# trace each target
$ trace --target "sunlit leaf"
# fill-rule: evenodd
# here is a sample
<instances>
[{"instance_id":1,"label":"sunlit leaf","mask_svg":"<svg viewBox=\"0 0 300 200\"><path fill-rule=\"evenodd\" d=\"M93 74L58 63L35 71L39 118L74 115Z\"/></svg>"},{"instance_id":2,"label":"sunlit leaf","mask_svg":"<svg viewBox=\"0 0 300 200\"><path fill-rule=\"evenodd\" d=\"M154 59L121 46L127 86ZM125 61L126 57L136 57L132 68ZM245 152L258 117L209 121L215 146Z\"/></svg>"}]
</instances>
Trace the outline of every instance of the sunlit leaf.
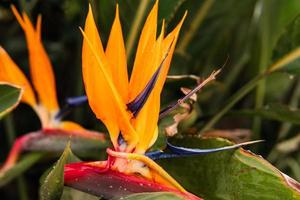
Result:
<instances>
[{"instance_id":1,"label":"sunlit leaf","mask_svg":"<svg viewBox=\"0 0 300 200\"><path fill-rule=\"evenodd\" d=\"M253 200L293 200L300 199L299 187L299 183L285 176L277 169L261 157L252 153L241 149L215 153L185 158L177 158L162 160L158 162L188 190L198 195L203 196L207 199L220 200L230 200L234 199ZM186 138L173 140L172 143L182 146L197 148L214 148L232 144L225 139L201 139L194 137L188 137Z\"/></svg>"},{"instance_id":2,"label":"sunlit leaf","mask_svg":"<svg viewBox=\"0 0 300 200\"><path fill-rule=\"evenodd\" d=\"M43 200L56 200L60 198L63 192L64 184L64 165L68 163L73 162L79 161L79 160L72 152L70 147L70 143L69 142L60 158L49 173L45 179L43 184L41 185L40 192L40 199Z\"/></svg>"}]
</instances>

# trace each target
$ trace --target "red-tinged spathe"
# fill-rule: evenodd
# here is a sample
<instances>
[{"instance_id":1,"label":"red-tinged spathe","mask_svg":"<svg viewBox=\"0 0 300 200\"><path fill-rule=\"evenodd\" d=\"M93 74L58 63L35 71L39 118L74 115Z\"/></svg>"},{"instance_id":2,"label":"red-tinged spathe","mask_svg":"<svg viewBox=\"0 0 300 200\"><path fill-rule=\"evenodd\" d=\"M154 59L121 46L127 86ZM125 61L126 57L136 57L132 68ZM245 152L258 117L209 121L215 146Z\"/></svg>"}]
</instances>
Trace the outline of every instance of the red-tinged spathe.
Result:
<instances>
[{"instance_id":1,"label":"red-tinged spathe","mask_svg":"<svg viewBox=\"0 0 300 200\"><path fill-rule=\"evenodd\" d=\"M85 191L88 187L88 192L97 196L101 196L108 199L122 197L132 194L136 193L147 192L158 192L162 191L174 193L180 197L190 200L200 200L202 199L190 193L186 192L181 192L173 188L171 188L165 185L150 181L140 176L131 174L126 174L107 168L107 161L100 161L98 162L89 162L68 164L65 168L64 179L65 185L71 187Z\"/></svg>"}]
</instances>

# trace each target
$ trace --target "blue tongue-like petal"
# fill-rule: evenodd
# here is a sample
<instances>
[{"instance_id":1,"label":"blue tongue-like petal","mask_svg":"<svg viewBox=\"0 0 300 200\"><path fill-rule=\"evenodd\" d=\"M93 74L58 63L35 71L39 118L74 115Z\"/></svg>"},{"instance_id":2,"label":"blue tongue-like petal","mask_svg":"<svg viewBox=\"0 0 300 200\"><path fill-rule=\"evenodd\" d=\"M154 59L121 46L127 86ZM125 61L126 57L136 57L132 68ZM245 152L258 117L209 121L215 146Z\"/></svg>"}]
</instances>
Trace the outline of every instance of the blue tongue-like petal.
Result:
<instances>
[{"instance_id":1,"label":"blue tongue-like petal","mask_svg":"<svg viewBox=\"0 0 300 200\"><path fill-rule=\"evenodd\" d=\"M166 158L183 157L197 155L205 154L223 151L235 149L240 147L256 143L263 142L263 140L254 140L256 141L251 141L222 147L217 148L205 149L190 148L180 147L173 145L168 142L167 143L166 151L167 150L171 151L169 152L171 153L166 153L162 151L157 151L146 153L147 154L145 155L154 160Z\"/></svg>"},{"instance_id":2,"label":"blue tongue-like petal","mask_svg":"<svg viewBox=\"0 0 300 200\"><path fill-rule=\"evenodd\" d=\"M83 95L84 96L70 97L66 99L66 103L70 106L78 106L82 104L87 102L88 98L87 100L87 96Z\"/></svg>"},{"instance_id":3,"label":"blue tongue-like petal","mask_svg":"<svg viewBox=\"0 0 300 200\"><path fill-rule=\"evenodd\" d=\"M145 87L141 92L142 93L138 94L136 98L127 104L127 106L128 110L132 112L135 118L137 116L139 112L142 108L146 102L154 87L157 80L162 67L168 55L172 45L173 42L173 40L164 56L162 61L157 69L154 73L151 78L148 82Z\"/></svg>"},{"instance_id":4,"label":"blue tongue-like petal","mask_svg":"<svg viewBox=\"0 0 300 200\"><path fill-rule=\"evenodd\" d=\"M139 112L142 108L146 102L150 94L154 87L161 69L164 61L166 59L164 59L162 63L161 63L159 67L152 76L151 78L144 89L134 100L127 104L127 107L133 114L135 118Z\"/></svg>"},{"instance_id":5,"label":"blue tongue-like petal","mask_svg":"<svg viewBox=\"0 0 300 200\"><path fill-rule=\"evenodd\" d=\"M66 104L59 110L55 116L55 119L59 120L63 118L69 111L70 113L71 108L74 107L75 107L87 102L87 96L83 95L84 96L70 97L66 99Z\"/></svg>"},{"instance_id":6,"label":"blue tongue-like petal","mask_svg":"<svg viewBox=\"0 0 300 200\"><path fill-rule=\"evenodd\" d=\"M166 55L158 68L152 76L151 78L142 92L132 101L127 104L127 107L133 114L135 118L139 112L142 108L146 102L154 87L159 75L161 69L166 59L167 55Z\"/></svg>"}]
</instances>

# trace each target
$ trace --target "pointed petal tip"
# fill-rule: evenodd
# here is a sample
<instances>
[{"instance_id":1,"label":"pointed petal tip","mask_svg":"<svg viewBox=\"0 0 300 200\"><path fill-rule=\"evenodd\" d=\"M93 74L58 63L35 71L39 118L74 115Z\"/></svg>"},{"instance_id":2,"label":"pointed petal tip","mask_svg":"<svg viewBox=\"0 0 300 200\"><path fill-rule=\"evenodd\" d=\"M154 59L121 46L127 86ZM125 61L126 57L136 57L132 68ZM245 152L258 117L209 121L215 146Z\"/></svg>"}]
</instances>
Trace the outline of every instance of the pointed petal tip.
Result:
<instances>
[{"instance_id":1,"label":"pointed petal tip","mask_svg":"<svg viewBox=\"0 0 300 200\"><path fill-rule=\"evenodd\" d=\"M15 13L19 13L18 12L16 8L15 5L11 4L10 6L11 10Z\"/></svg>"},{"instance_id":2,"label":"pointed petal tip","mask_svg":"<svg viewBox=\"0 0 300 200\"><path fill-rule=\"evenodd\" d=\"M162 20L162 24L161 31L162 37L164 37L165 31L165 19Z\"/></svg>"},{"instance_id":3,"label":"pointed petal tip","mask_svg":"<svg viewBox=\"0 0 300 200\"><path fill-rule=\"evenodd\" d=\"M78 26L78 29L82 32L83 32L83 28L80 26Z\"/></svg>"},{"instance_id":4,"label":"pointed petal tip","mask_svg":"<svg viewBox=\"0 0 300 200\"><path fill-rule=\"evenodd\" d=\"M25 27L25 24L23 19L19 12L15 6L16 5L11 4L13 5L10 6L12 11L18 22L24 30Z\"/></svg>"},{"instance_id":5,"label":"pointed petal tip","mask_svg":"<svg viewBox=\"0 0 300 200\"><path fill-rule=\"evenodd\" d=\"M181 27L186 18L188 14L188 13L187 9L184 13L184 14L179 23L180 27Z\"/></svg>"},{"instance_id":6,"label":"pointed petal tip","mask_svg":"<svg viewBox=\"0 0 300 200\"><path fill-rule=\"evenodd\" d=\"M93 17L93 9L91 3L89 3L88 13L86 19L90 18L88 17Z\"/></svg>"},{"instance_id":7,"label":"pointed petal tip","mask_svg":"<svg viewBox=\"0 0 300 200\"><path fill-rule=\"evenodd\" d=\"M119 16L119 4L116 4L116 8L115 15L114 23L116 21L120 21Z\"/></svg>"},{"instance_id":8,"label":"pointed petal tip","mask_svg":"<svg viewBox=\"0 0 300 200\"><path fill-rule=\"evenodd\" d=\"M149 15L153 12L157 14L155 14L157 17L158 9L159 0L156 0L149 14Z\"/></svg>"},{"instance_id":9,"label":"pointed petal tip","mask_svg":"<svg viewBox=\"0 0 300 200\"><path fill-rule=\"evenodd\" d=\"M87 12L92 12L92 6L90 2L89 4L89 11Z\"/></svg>"},{"instance_id":10,"label":"pointed petal tip","mask_svg":"<svg viewBox=\"0 0 300 200\"><path fill-rule=\"evenodd\" d=\"M117 2L116 7L116 14L119 14L119 4Z\"/></svg>"}]
</instances>

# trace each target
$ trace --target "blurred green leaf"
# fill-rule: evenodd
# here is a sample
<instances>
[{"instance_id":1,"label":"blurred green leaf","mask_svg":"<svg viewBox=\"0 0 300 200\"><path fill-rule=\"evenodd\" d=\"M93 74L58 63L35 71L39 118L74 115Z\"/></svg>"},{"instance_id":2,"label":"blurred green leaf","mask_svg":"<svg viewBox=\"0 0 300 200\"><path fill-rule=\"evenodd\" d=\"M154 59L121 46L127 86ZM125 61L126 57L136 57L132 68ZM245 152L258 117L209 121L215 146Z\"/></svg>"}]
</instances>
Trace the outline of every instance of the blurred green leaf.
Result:
<instances>
[{"instance_id":1,"label":"blurred green leaf","mask_svg":"<svg viewBox=\"0 0 300 200\"><path fill-rule=\"evenodd\" d=\"M261 30L262 38L266 40L260 42L268 42L267 47L268 50L272 51L276 43L279 38L284 32L288 24L292 22L300 12L300 1L296 0L290 0L285 2L276 0L261 0L257 2L256 9L254 15L254 21L257 17L259 25L258 25ZM274 20L274 15L276 12L276 20Z\"/></svg>"},{"instance_id":2,"label":"blurred green leaf","mask_svg":"<svg viewBox=\"0 0 300 200\"><path fill-rule=\"evenodd\" d=\"M67 143L70 142L73 151L77 154L81 156L90 156L94 151L98 154L101 149L105 149L110 143L103 137L102 133L98 133L92 132L100 137L81 137L80 135L76 135L76 132L72 133L72 132L59 129L48 129L46 130L42 130L34 132L27 134L29 139L23 144L24 150L35 151L58 152L60 153L64 150Z\"/></svg>"},{"instance_id":3,"label":"blurred green leaf","mask_svg":"<svg viewBox=\"0 0 300 200\"><path fill-rule=\"evenodd\" d=\"M68 163L73 162L79 161L79 160L72 152L70 147L70 143L68 143L63 153L60 158L49 173L45 179L43 184L41 185L40 192L40 199L43 200L56 200L60 198L63 192L64 184L64 165Z\"/></svg>"},{"instance_id":4,"label":"blurred green leaf","mask_svg":"<svg viewBox=\"0 0 300 200\"><path fill-rule=\"evenodd\" d=\"M209 154L198 156L183 158L168 159L159 161L160 164L180 183L189 191L203 197L208 200L230 200L234 199L253 200L291 200L300 199L299 187L299 183L287 177L261 157L243 149L229 151ZM228 141L223 139L202 139L195 137L188 137L181 139L173 139L171 143L180 146L196 148L212 148L224 146L233 144Z\"/></svg>"},{"instance_id":5,"label":"blurred green leaf","mask_svg":"<svg viewBox=\"0 0 300 200\"><path fill-rule=\"evenodd\" d=\"M0 187L5 185L13 179L17 177L23 173L40 160L46 154L40 153L31 153L27 155L26 155L16 164L10 169L1 174L0 175Z\"/></svg>"},{"instance_id":6,"label":"blurred green leaf","mask_svg":"<svg viewBox=\"0 0 300 200\"><path fill-rule=\"evenodd\" d=\"M139 193L131 195L128 196L115 199L114 200L147 200L162 200L160 199L169 200L181 200L184 198L179 197L176 195L172 193L166 192L154 192L150 193Z\"/></svg>"},{"instance_id":7,"label":"blurred green leaf","mask_svg":"<svg viewBox=\"0 0 300 200\"><path fill-rule=\"evenodd\" d=\"M276 120L284 122L288 122L300 125L300 110L292 108L286 105L283 105L278 103L274 103L263 107L259 109L253 110L246 109L238 111L232 113L240 115L249 116L259 116L267 119Z\"/></svg>"},{"instance_id":8,"label":"blurred green leaf","mask_svg":"<svg viewBox=\"0 0 300 200\"><path fill-rule=\"evenodd\" d=\"M165 19L167 24L173 19L176 13L180 7L186 0L164 0L159 2L159 19Z\"/></svg>"},{"instance_id":9,"label":"blurred green leaf","mask_svg":"<svg viewBox=\"0 0 300 200\"><path fill-rule=\"evenodd\" d=\"M6 83L2 83L4 82L0 83L0 119L6 114L16 107L20 101L21 100L22 92L23 90L20 88L16 86Z\"/></svg>"}]
</instances>

